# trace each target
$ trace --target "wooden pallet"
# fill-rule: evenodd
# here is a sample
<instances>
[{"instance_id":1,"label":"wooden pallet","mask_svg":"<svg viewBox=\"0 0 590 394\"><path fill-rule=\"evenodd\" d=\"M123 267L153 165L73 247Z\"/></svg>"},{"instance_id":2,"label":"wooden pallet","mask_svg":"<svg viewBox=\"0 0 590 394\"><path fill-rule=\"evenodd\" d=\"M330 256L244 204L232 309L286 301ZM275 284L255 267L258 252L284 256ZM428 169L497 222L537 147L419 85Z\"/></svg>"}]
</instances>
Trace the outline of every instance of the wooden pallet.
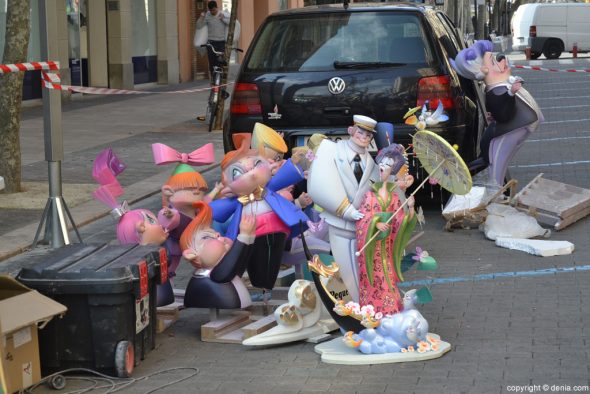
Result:
<instances>
[{"instance_id":1,"label":"wooden pallet","mask_svg":"<svg viewBox=\"0 0 590 394\"><path fill-rule=\"evenodd\" d=\"M165 306L159 307L157 309L156 318L157 316L156 332L160 333L164 331L170 327L177 321L179 317L179 310L184 308L183 304L176 302L173 303Z\"/></svg>"},{"instance_id":2,"label":"wooden pallet","mask_svg":"<svg viewBox=\"0 0 590 394\"><path fill-rule=\"evenodd\" d=\"M270 300L266 303L256 302L245 310L234 311L222 316L218 310L211 310L211 321L201 326L201 341L208 342L241 344L244 339L257 335L268 330L276 325L274 314L274 310L280 305L287 302L286 300Z\"/></svg>"},{"instance_id":3,"label":"wooden pallet","mask_svg":"<svg viewBox=\"0 0 590 394\"><path fill-rule=\"evenodd\" d=\"M542 178L543 173L538 175L517 194L511 202L517 209L528 212L535 216L540 223L552 226L558 231L566 227L590 214L590 190L543 178Z\"/></svg>"}]
</instances>

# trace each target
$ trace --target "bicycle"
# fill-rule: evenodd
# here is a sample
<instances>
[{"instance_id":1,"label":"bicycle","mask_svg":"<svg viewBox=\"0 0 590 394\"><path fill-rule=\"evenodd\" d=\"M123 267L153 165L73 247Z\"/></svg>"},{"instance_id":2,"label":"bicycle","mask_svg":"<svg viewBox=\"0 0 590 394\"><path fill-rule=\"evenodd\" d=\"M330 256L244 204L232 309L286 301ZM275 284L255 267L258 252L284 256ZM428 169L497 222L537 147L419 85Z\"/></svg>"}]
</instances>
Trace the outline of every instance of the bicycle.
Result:
<instances>
[{"instance_id":1,"label":"bicycle","mask_svg":"<svg viewBox=\"0 0 590 394\"><path fill-rule=\"evenodd\" d=\"M213 66L212 86L208 100L208 104L206 112L204 116L199 116L196 118L200 121L209 121L208 131L211 132L214 123L220 100L219 97L225 100L229 97L229 95L224 86L221 86L221 82L223 71L223 66L227 65L224 56L224 52L219 52L209 43L200 46L203 47L209 47L217 58L217 64ZM238 51L243 52L241 49L235 48Z\"/></svg>"}]
</instances>

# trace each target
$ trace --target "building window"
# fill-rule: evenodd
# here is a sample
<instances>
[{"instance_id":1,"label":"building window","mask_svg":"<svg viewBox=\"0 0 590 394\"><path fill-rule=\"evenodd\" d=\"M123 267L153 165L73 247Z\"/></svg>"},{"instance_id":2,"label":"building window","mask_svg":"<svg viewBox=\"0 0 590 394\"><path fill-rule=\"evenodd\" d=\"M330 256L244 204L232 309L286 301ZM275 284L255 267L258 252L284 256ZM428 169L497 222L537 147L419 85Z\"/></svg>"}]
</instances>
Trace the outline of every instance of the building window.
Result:
<instances>
[{"instance_id":1,"label":"building window","mask_svg":"<svg viewBox=\"0 0 590 394\"><path fill-rule=\"evenodd\" d=\"M156 0L132 0L132 57L134 72L134 83L139 84L157 81L157 47L156 24Z\"/></svg>"}]
</instances>

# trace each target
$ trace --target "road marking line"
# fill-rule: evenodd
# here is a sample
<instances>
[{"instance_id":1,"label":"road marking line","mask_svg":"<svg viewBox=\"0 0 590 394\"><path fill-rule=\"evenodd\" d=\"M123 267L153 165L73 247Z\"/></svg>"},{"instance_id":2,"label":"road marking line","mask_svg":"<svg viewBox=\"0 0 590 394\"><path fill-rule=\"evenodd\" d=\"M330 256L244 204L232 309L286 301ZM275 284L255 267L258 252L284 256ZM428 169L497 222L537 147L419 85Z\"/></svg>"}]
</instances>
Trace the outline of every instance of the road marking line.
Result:
<instances>
[{"instance_id":1,"label":"road marking line","mask_svg":"<svg viewBox=\"0 0 590 394\"><path fill-rule=\"evenodd\" d=\"M541 110L554 109L560 109L573 108L590 107L590 104L586 104L588 105L579 105L563 106L545 107L540 107Z\"/></svg>"},{"instance_id":2,"label":"road marking line","mask_svg":"<svg viewBox=\"0 0 590 394\"><path fill-rule=\"evenodd\" d=\"M547 163L539 164L519 165L515 165L509 167L513 168L526 168L547 167L563 166L567 165L588 164L590 164L590 160L584 160L580 161L571 161L565 162Z\"/></svg>"},{"instance_id":3,"label":"road marking line","mask_svg":"<svg viewBox=\"0 0 590 394\"><path fill-rule=\"evenodd\" d=\"M529 63L530 66L539 66L543 65L543 61L541 60L531 60Z\"/></svg>"},{"instance_id":4,"label":"road marking line","mask_svg":"<svg viewBox=\"0 0 590 394\"><path fill-rule=\"evenodd\" d=\"M431 279L402 282L397 285L400 287L425 286L436 284L441 284L462 282L466 282L497 279L502 278L530 277L539 276L553 275L561 273L569 273L579 271L590 271L590 265L582 265L584 266L563 267L551 268L528 271L501 272L495 273L473 275L469 277L452 277Z\"/></svg>"},{"instance_id":5,"label":"road marking line","mask_svg":"<svg viewBox=\"0 0 590 394\"><path fill-rule=\"evenodd\" d=\"M554 124L560 123L579 122L583 122L590 121L590 119L570 119L572 120L554 121L546 121L541 124Z\"/></svg>"},{"instance_id":6,"label":"road marking line","mask_svg":"<svg viewBox=\"0 0 590 394\"><path fill-rule=\"evenodd\" d=\"M586 98L590 98L590 96L570 96L568 97L557 96L553 97L543 97L535 99L538 101L545 100L550 100L555 101L557 98L558 100L573 99Z\"/></svg>"},{"instance_id":7,"label":"road marking line","mask_svg":"<svg viewBox=\"0 0 590 394\"><path fill-rule=\"evenodd\" d=\"M557 62L559 62L559 64L572 64L574 63L572 59L561 59Z\"/></svg>"},{"instance_id":8,"label":"road marking line","mask_svg":"<svg viewBox=\"0 0 590 394\"><path fill-rule=\"evenodd\" d=\"M549 78L526 78L525 83L528 85L530 85L538 82L543 84L543 86L548 85L557 84L562 85L571 84L575 84L579 85L585 82L590 84L590 80L588 80L587 77L583 77L587 79L576 79L569 77L568 81L564 81L560 80L561 81L550 82L546 80Z\"/></svg>"},{"instance_id":9,"label":"road marking line","mask_svg":"<svg viewBox=\"0 0 590 394\"><path fill-rule=\"evenodd\" d=\"M553 138L533 139L528 139L524 141L528 143L533 142L538 142L557 141L561 140L578 139L590 139L590 136L572 136L570 137L557 137Z\"/></svg>"},{"instance_id":10,"label":"road marking line","mask_svg":"<svg viewBox=\"0 0 590 394\"><path fill-rule=\"evenodd\" d=\"M555 92L555 88L551 89L537 90L534 90L535 95L536 94L543 92ZM579 91L580 89L579 85L578 87L574 88L571 88L559 89L560 92L567 91ZM577 83L578 85L580 84L578 83Z\"/></svg>"}]
</instances>

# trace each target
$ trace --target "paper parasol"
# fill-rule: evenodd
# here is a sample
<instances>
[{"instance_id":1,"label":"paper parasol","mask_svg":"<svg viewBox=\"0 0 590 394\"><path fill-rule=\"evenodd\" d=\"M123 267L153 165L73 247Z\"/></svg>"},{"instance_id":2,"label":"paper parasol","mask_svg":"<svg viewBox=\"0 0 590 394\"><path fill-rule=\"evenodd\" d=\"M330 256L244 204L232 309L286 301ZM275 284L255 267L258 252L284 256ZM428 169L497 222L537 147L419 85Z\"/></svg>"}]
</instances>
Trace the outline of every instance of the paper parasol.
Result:
<instances>
[{"instance_id":1,"label":"paper parasol","mask_svg":"<svg viewBox=\"0 0 590 394\"><path fill-rule=\"evenodd\" d=\"M472 184L471 176L466 165L458 153L446 140L434 133L427 130L417 131L413 138L413 150L421 164L428 173L430 177L437 179L441 186L452 193L459 195L465 195L471 190Z\"/></svg>"},{"instance_id":2,"label":"paper parasol","mask_svg":"<svg viewBox=\"0 0 590 394\"><path fill-rule=\"evenodd\" d=\"M459 195L467 194L471 190L472 182L471 176L466 165L460 156L456 151L446 140L432 132L425 130L421 130L414 135L412 144L414 152L422 165L429 175L423 181L414 191L409 197L414 196L430 178L436 178L440 185L452 193ZM369 239L355 255L359 256L363 251L379 234L377 231L374 236ZM408 203L409 199L406 200L392 215L385 223L388 224L404 206Z\"/></svg>"}]
</instances>

